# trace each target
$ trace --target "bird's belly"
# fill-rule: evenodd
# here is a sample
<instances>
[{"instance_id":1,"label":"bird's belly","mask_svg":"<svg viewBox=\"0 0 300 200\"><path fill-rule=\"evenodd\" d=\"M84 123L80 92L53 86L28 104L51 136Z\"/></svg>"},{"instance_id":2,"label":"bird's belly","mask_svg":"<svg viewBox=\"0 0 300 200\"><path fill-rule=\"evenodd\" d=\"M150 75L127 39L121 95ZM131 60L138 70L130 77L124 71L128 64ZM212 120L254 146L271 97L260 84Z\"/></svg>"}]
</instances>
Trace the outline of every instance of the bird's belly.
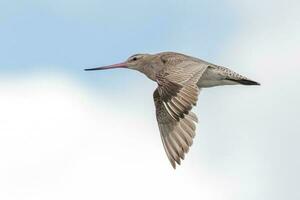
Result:
<instances>
[{"instance_id":1,"label":"bird's belly","mask_svg":"<svg viewBox=\"0 0 300 200\"><path fill-rule=\"evenodd\" d=\"M198 82L197 85L200 88L204 88L217 86L226 85L235 85L236 83L232 81L226 80L202 80Z\"/></svg>"},{"instance_id":2,"label":"bird's belly","mask_svg":"<svg viewBox=\"0 0 300 200\"><path fill-rule=\"evenodd\" d=\"M235 82L228 80L226 80L226 77L222 74L221 74L216 70L213 68L210 67L206 69L206 70L198 81L197 84L198 87L200 88L211 87L223 85L232 85L236 84Z\"/></svg>"}]
</instances>

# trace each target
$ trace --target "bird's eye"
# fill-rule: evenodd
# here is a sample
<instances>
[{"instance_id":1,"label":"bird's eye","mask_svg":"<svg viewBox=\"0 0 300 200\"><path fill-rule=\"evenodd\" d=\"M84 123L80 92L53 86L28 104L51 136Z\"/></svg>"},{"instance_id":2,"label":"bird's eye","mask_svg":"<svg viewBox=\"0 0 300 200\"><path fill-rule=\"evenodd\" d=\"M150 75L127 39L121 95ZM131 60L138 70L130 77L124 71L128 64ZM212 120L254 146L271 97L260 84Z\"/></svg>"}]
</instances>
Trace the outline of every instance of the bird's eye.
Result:
<instances>
[{"instance_id":1,"label":"bird's eye","mask_svg":"<svg viewBox=\"0 0 300 200\"><path fill-rule=\"evenodd\" d=\"M137 59L137 57L135 57L131 60L136 61Z\"/></svg>"}]
</instances>

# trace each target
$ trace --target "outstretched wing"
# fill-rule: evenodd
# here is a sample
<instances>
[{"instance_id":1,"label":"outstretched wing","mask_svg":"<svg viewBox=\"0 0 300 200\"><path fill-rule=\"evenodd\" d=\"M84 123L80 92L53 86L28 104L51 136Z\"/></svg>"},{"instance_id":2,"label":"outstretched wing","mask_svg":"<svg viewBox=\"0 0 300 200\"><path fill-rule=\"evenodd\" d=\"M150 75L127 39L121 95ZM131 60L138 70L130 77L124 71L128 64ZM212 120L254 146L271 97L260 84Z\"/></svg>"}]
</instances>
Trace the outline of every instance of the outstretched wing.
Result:
<instances>
[{"instance_id":1,"label":"outstretched wing","mask_svg":"<svg viewBox=\"0 0 300 200\"><path fill-rule=\"evenodd\" d=\"M179 119L184 117L184 114L188 114L188 113L197 102L200 90L197 85L198 81L208 66L206 63L200 62L193 60L186 56L181 54L164 54L161 58L165 66L156 76L156 80L158 84L158 91L161 97L161 99L167 111L172 117L178 121Z\"/></svg>"},{"instance_id":2,"label":"outstretched wing","mask_svg":"<svg viewBox=\"0 0 300 200\"><path fill-rule=\"evenodd\" d=\"M190 146L192 145L195 134L196 127L195 124L198 121L196 115L190 111L186 114L184 114L184 117L177 120L170 116L164 105L160 95L157 88L153 95L154 100L156 109L156 115L159 128L163 145L168 158L170 162L174 169L177 167L175 163L180 164L181 159L184 159L184 155L188 152Z\"/></svg>"},{"instance_id":3,"label":"outstretched wing","mask_svg":"<svg viewBox=\"0 0 300 200\"><path fill-rule=\"evenodd\" d=\"M197 119L195 114L191 112L193 106L195 106L197 102L200 90L197 85L197 83L208 66L204 63L199 62L196 60L187 59L185 56L180 54L175 56L171 54L161 55L161 58L165 66L162 71L158 74L156 79L158 86L153 95L156 108L156 115L160 131L163 144L167 155L173 167L177 167L175 163L180 164L180 160L184 158L184 154L188 152L189 148L192 144L193 137L194 139Z\"/></svg>"}]
</instances>

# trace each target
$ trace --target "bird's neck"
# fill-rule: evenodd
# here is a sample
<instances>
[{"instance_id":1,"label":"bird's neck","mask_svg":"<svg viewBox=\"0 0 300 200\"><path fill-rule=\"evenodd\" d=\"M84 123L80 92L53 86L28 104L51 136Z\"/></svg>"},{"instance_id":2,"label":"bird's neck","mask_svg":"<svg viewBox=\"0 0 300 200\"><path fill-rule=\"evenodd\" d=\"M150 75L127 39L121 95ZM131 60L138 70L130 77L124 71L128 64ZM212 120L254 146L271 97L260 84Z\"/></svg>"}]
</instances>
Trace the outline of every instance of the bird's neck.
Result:
<instances>
[{"instance_id":1,"label":"bird's neck","mask_svg":"<svg viewBox=\"0 0 300 200\"><path fill-rule=\"evenodd\" d=\"M154 67L150 65L145 65L141 67L137 70L144 74L150 79L154 81L156 81L156 73Z\"/></svg>"}]
</instances>

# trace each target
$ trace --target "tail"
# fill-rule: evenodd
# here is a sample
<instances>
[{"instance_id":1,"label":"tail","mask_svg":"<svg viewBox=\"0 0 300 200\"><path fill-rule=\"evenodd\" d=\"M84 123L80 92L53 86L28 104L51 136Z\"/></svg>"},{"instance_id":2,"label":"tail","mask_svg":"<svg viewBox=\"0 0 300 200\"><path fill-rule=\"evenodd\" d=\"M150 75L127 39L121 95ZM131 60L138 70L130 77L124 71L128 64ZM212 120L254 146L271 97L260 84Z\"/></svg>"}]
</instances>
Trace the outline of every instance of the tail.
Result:
<instances>
[{"instance_id":1,"label":"tail","mask_svg":"<svg viewBox=\"0 0 300 200\"><path fill-rule=\"evenodd\" d=\"M230 80L231 81L236 82L243 85L260 85L260 83L247 79L244 78L240 79L234 79L226 78L226 80Z\"/></svg>"},{"instance_id":2,"label":"tail","mask_svg":"<svg viewBox=\"0 0 300 200\"><path fill-rule=\"evenodd\" d=\"M207 68L207 69L197 83L198 87L202 88L218 86L225 85L234 85L238 84L247 85L260 85L260 83L251 80L246 77L239 74L227 68L220 66L214 65Z\"/></svg>"},{"instance_id":3,"label":"tail","mask_svg":"<svg viewBox=\"0 0 300 200\"><path fill-rule=\"evenodd\" d=\"M215 68L219 74L221 74L225 80L227 80L234 84L251 85L260 85L260 83L251 80L246 77L239 74L225 67L219 66L215 66Z\"/></svg>"}]
</instances>

